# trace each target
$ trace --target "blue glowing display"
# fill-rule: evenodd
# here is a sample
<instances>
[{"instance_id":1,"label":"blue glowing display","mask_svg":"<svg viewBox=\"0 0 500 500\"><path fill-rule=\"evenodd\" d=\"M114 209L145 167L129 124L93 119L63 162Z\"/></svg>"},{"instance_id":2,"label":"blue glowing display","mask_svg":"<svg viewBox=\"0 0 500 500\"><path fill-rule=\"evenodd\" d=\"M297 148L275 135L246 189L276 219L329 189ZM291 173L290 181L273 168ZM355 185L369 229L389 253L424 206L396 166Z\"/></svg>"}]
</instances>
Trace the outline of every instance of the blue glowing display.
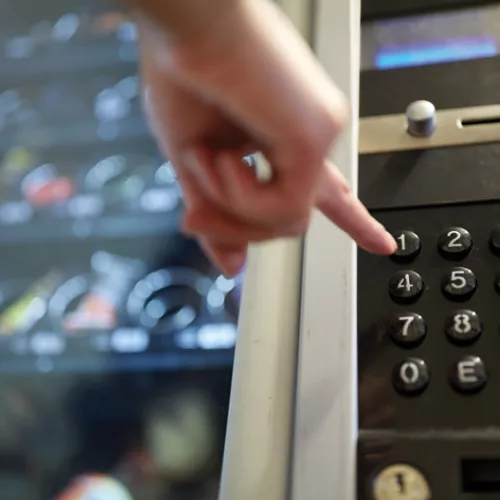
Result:
<instances>
[{"instance_id":1,"label":"blue glowing display","mask_svg":"<svg viewBox=\"0 0 500 500\"><path fill-rule=\"evenodd\" d=\"M450 40L440 43L405 46L384 49L380 50L376 56L376 65L377 69L382 70L405 67L418 66L464 60L491 57L498 55L498 49L496 40L488 38L480 38L478 39L470 39Z\"/></svg>"}]
</instances>

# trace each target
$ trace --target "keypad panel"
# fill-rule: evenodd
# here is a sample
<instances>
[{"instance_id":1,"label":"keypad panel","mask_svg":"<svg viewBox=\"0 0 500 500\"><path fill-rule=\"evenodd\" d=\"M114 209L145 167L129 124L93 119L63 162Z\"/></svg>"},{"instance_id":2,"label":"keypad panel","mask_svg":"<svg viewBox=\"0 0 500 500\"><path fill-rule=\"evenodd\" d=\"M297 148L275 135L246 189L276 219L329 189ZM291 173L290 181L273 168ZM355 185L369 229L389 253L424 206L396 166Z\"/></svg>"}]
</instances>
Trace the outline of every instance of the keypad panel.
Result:
<instances>
[{"instance_id":1,"label":"keypad panel","mask_svg":"<svg viewBox=\"0 0 500 500\"><path fill-rule=\"evenodd\" d=\"M500 425L500 406L497 402L500 385L500 203L434 207L372 213L398 240L398 255L390 257L375 256L360 250L358 266L358 314L359 424L361 429L421 429L436 428L461 429Z\"/></svg>"}]
</instances>

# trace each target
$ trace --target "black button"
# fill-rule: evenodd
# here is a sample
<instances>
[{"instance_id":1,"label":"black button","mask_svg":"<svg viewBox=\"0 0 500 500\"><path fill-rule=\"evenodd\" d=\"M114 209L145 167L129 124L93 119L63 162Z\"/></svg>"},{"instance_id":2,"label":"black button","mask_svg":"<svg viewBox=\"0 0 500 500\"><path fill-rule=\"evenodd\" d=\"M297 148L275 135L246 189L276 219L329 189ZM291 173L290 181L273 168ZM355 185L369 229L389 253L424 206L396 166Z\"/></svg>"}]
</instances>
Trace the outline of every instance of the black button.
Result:
<instances>
[{"instance_id":1,"label":"black button","mask_svg":"<svg viewBox=\"0 0 500 500\"><path fill-rule=\"evenodd\" d=\"M477 289L477 279L474 273L469 269L462 267L455 267L443 278L442 285L443 293L449 298L455 300L465 300L471 297Z\"/></svg>"},{"instance_id":2,"label":"black button","mask_svg":"<svg viewBox=\"0 0 500 500\"><path fill-rule=\"evenodd\" d=\"M466 229L459 227L448 227L439 234L438 241L438 248L443 255L449 258L463 258L468 254L472 247L472 239L470 234Z\"/></svg>"},{"instance_id":3,"label":"black button","mask_svg":"<svg viewBox=\"0 0 500 500\"><path fill-rule=\"evenodd\" d=\"M489 241L491 250L497 255L500 255L500 225L497 225L491 232Z\"/></svg>"},{"instance_id":4,"label":"black button","mask_svg":"<svg viewBox=\"0 0 500 500\"><path fill-rule=\"evenodd\" d=\"M497 271L496 275L495 276L495 280L494 285L497 292L500 293L500 271Z\"/></svg>"},{"instance_id":5,"label":"black button","mask_svg":"<svg viewBox=\"0 0 500 500\"><path fill-rule=\"evenodd\" d=\"M457 310L446 320L445 331L452 342L464 345L473 343L481 335L482 329L480 320L478 316L474 311L468 310Z\"/></svg>"},{"instance_id":6,"label":"black button","mask_svg":"<svg viewBox=\"0 0 500 500\"><path fill-rule=\"evenodd\" d=\"M423 281L420 275L414 271L410 270L403 270L395 273L389 281L389 291L393 299L398 302L410 302L415 300L423 293Z\"/></svg>"},{"instance_id":7,"label":"black button","mask_svg":"<svg viewBox=\"0 0 500 500\"><path fill-rule=\"evenodd\" d=\"M411 231L399 231L392 234L397 242L398 248L391 256L392 259L398 262L409 262L418 256L421 250L421 242L419 236L415 233Z\"/></svg>"},{"instance_id":8,"label":"black button","mask_svg":"<svg viewBox=\"0 0 500 500\"><path fill-rule=\"evenodd\" d=\"M477 356L466 356L459 361L453 366L450 377L452 383L459 391L471 393L480 391L486 385L487 379L487 374L485 366L481 359Z\"/></svg>"},{"instance_id":9,"label":"black button","mask_svg":"<svg viewBox=\"0 0 500 500\"><path fill-rule=\"evenodd\" d=\"M430 379L429 371L426 364L422 359L416 358L408 358L395 366L393 373L393 379L394 387L401 393L409 395L414 395L419 394L426 389L429 383Z\"/></svg>"},{"instance_id":10,"label":"black button","mask_svg":"<svg viewBox=\"0 0 500 500\"><path fill-rule=\"evenodd\" d=\"M389 327L389 333L394 342L403 347L413 347L420 344L425 338L427 331L426 323L420 315L415 313L410 312L397 315L392 320Z\"/></svg>"}]
</instances>

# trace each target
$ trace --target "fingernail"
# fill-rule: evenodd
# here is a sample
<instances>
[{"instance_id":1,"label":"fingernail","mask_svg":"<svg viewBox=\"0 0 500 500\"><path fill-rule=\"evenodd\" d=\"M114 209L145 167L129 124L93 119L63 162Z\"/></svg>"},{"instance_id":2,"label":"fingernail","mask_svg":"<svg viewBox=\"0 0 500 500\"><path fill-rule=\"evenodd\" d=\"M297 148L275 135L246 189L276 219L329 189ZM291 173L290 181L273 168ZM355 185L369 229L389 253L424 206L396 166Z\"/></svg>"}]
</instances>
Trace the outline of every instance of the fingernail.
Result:
<instances>
[{"instance_id":1,"label":"fingernail","mask_svg":"<svg viewBox=\"0 0 500 500\"><path fill-rule=\"evenodd\" d=\"M370 231L363 240L358 242L360 246L369 252L381 255L392 255L397 249L397 243L393 237L386 229L383 225L377 222L373 228L373 232Z\"/></svg>"},{"instance_id":2,"label":"fingernail","mask_svg":"<svg viewBox=\"0 0 500 500\"><path fill-rule=\"evenodd\" d=\"M393 236L392 236L382 224L378 223L377 226L377 230L379 238L380 243L382 248L380 249L381 253L388 255L393 254L397 249L397 243Z\"/></svg>"},{"instance_id":3,"label":"fingernail","mask_svg":"<svg viewBox=\"0 0 500 500\"><path fill-rule=\"evenodd\" d=\"M389 255L390 254L392 254L397 250L398 246L396 241L392 235L386 230L385 229L384 240L385 238L385 243L387 247Z\"/></svg>"}]
</instances>

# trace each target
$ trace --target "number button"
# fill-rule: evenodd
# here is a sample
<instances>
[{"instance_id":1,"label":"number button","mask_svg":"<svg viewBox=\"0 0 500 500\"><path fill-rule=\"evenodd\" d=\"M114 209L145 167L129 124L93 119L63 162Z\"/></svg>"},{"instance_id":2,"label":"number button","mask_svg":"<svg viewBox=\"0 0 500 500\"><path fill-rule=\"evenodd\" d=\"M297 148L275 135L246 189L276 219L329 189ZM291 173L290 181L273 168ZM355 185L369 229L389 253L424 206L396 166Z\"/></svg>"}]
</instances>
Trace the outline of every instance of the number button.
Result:
<instances>
[{"instance_id":1,"label":"number button","mask_svg":"<svg viewBox=\"0 0 500 500\"><path fill-rule=\"evenodd\" d=\"M500 293L500 271L497 271L495 278L494 285L497 292L498 293Z\"/></svg>"},{"instance_id":2,"label":"number button","mask_svg":"<svg viewBox=\"0 0 500 500\"><path fill-rule=\"evenodd\" d=\"M491 231L489 240L490 246L491 249L493 253L500 256L500 225L498 225Z\"/></svg>"},{"instance_id":3,"label":"number button","mask_svg":"<svg viewBox=\"0 0 500 500\"><path fill-rule=\"evenodd\" d=\"M409 312L399 315L393 318L390 324L389 331L390 336L394 342L402 347L414 347L420 344L425 338L427 331L426 323L422 317L418 314Z\"/></svg>"},{"instance_id":4,"label":"number button","mask_svg":"<svg viewBox=\"0 0 500 500\"><path fill-rule=\"evenodd\" d=\"M410 270L399 271L393 275L389 281L389 291L392 298L397 302L411 302L417 299L423 293L423 281L421 277L417 272Z\"/></svg>"},{"instance_id":5,"label":"number button","mask_svg":"<svg viewBox=\"0 0 500 500\"><path fill-rule=\"evenodd\" d=\"M472 239L470 234L466 229L459 227L449 227L441 232L438 238L438 248L443 255L448 258L456 259L465 257L470 251L472 247Z\"/></svg>"},{"instance_id":6,"label":"number button","mask_svg":"<svg viewBox=\"0 0 500 500\"><path fill-rule=\"evenodd\" d=\"M483 361L477 356L466 356L454 365L451 372L450 379L454 387L461 392L468 393L474 393L483 389L487 382L487 372Z\"/></svg>"},{"instance_id":7,"label":"number button","mask_svg":"<svg viewBox=\"0 0 500 500\"><path fill-rule=\"evenodd\" d=\"M443 278L442 287L443 293L449 298L453 300L467 300L473 295L477 288L477 279L474 273L469 269L462 267L455 267Z\"/></svg>"},{"instance_id":8,"label":"number button","mask_svg":"<svg viewBox=\"0 0 500 500\"><path fill-rule=\"evenodd\" d=\"M411 231L400 231L392 234L397 242L398 247L391 257L394 261L401 262L409 262L418 256L421 250L421 241L418 235Z\"/></svg>"},{"instance_id":9,"label":"number button","mask_svg":"<svg viewBox=\"0 0 500 500\"><path fill-rule=\"evenodd\" d=\"M445 329L446 333L451 341L456 344L463 345L471 344L478 339L482 332L482 328L480 320L478 316L474 311L468 310L457 310L446 320Z\"/></svg>"},{"instance_id":10,"label":"number button","mask_svg":"<svg viewBox=\"0 0 500 500\"><path fill-rule=\"evenodd\" d=\"M430 380L430 376L428 368L426 364L422 359L416 358L409 358L395 366L393 373L393 380L394 386L398 392L407 395L414 395L419 394L426 389Z\"/></svg>"}]
</instances>

